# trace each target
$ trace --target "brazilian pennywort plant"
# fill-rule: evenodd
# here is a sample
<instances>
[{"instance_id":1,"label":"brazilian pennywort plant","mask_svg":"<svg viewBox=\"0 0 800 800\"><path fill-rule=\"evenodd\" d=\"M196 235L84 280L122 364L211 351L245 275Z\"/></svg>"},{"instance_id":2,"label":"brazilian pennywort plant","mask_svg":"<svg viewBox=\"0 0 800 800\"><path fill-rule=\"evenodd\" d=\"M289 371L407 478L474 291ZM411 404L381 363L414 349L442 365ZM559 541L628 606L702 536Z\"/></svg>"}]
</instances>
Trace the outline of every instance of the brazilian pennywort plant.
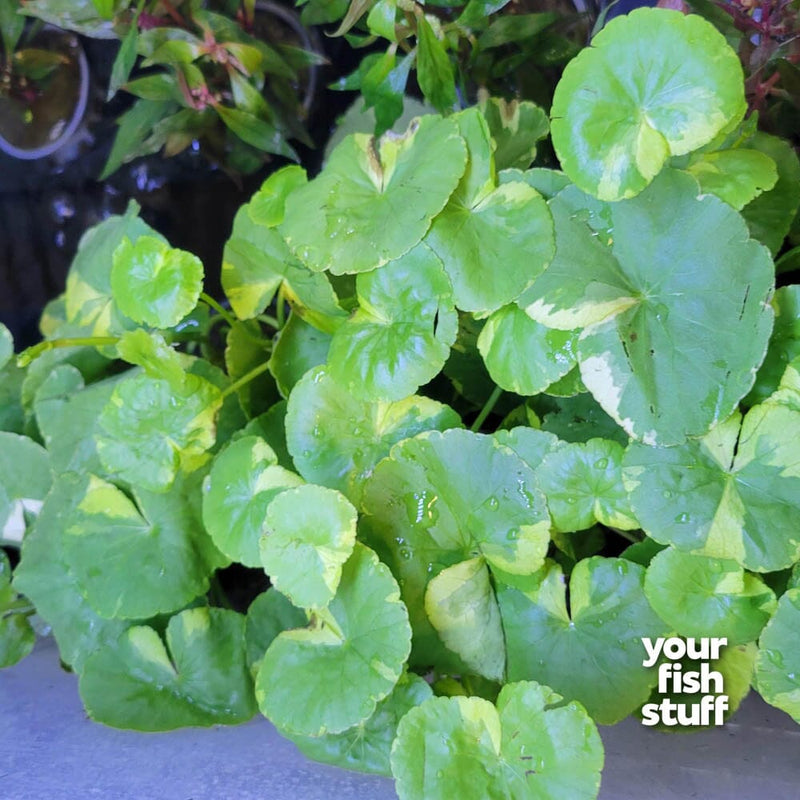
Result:
<instances>
[{"instance_id":1,"label":"brazilian pennywort plant","mask_svg":"<svg viewBox=\"0 0 800 800\"><path fill-rule=\"evenodd\" d=\"M732 712L755 681L762 696L800 721L800 341L798 286L776 286L774 262L800 202L797 158L785 142L757 132L747 119L740 60L709 22L672 11L646 8L614 21L565 69L550 115L552 141L563 171L531 167L547 124L518 124L543 113L529 105L493 100L447 117L425 115L402 134L348 136L312 181L296 166L274 173L236 218L221 267L228 309L203 293L203 267L192 254L173 249L131 209L86 233L62 295L42 316L43 342L15 358L4 335L0 449L0 527L5 545L22 549L11 583L7 561L0 572L3 660L11 663L31 648L30 614L53 631L91 717L109 725L146 730L240 722L260 711L313 759L395 777L400 798L593 798L598 791L604 752L594 723L614 724L650 702L658 672L642 642L671 636L726 638L712 668L724 675ZM235 561L270 580L244 614L226 607L218 577Z\"/></svg>"}]
</instances>

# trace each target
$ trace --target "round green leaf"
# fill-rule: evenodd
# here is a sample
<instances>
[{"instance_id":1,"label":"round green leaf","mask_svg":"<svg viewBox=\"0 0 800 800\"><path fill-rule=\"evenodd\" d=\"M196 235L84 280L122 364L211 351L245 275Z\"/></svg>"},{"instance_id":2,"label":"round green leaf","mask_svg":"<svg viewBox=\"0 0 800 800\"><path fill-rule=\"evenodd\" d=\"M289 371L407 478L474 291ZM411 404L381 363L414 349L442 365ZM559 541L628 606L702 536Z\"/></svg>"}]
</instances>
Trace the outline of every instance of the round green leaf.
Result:
<instances>
[{"instance_id":1,"label":"round green leaf","mask_svg":"<svg viewBox=\"0 0 800 800\"><path fill-rule=\"evenodd\" d=\"M318 737L290 736L292 740L304 755L316 761L362 772L391 776L390 752L397 733L398 724L408 711L432 697L432 690L424 679L412 673L405 673L399 680L392 693L378 704L375 711L369 719L339 734L329 734Z\"/></svg>"},{"instance_id":2,"label":"round green leaf","mask_svg":"<svg viewBox=\"0 0 800 800\"><path fill-rule=\"evenodd\" d=\"M220 390L204 378L187 373L182 384L178 385L142 374L135 374L124 379L115 388L108 404L103 408L98 421L97 449L102 463L109 473L135 485L154 491L165 491L170 487L182 465L192 468L194 458L201 456L214 445L216 436L215 417L222 401Z\"/></svg>"},{"instance_id":3,"label":"round green leaf","mask_svg":"<svg viewBox=\"0 0 800 800\"><path fill-rule=\"evenodd\" d=\"M690 637L726 637L729 645L744 644L756 640L775 609L775 594L761 579L744 571L735 561L688 554L669 548L654 556L648 568L645 581L645 593L653 609L680 635Z\"/></svg>"},{"instance_id":4,"label":"round green leaf","mask_svg":"<svg viewBox=\"0 0 800 800\"><path fill-rule=\"evenodd\" d=\"M111 288L115 302L124 314L137 322L159 328L168 328L178 324L196 305L202 290L203 266L199 259L191 253L170 247L157 237L141 236L133 243L126 237L114 251L111 275Z\"/></svg>"},{"instance_id":5,"label":"round green leaf","mask_svg":"<svg viewBox=\"0 0 800 800\"><path fill-rule=\"evenodd\" d=\"M645 568L624 559L593 557L577 562L569 582L569 607L566 595L567 588L561 568L550 562L525 591L501 584L498 588L498 598L507 644L507 680L537 680L582 703L593 718L601 724L612 724L623 719L646 700L657 679L656 672L643 667L642 636L654 639L669 634L668 626L651 609L643 590Z\"/></svg>"},{"instance_id":6,"label":"round green leaf","mask_svg":"<svg viewBox=\"0 0 800 800\"><path fill-rule=\"evenodd\" d=\"M514 300L542 271L553 256L552 222L544 200L530 185L521 181L507 181L497 185L490 134L485 120L476 108L460 113L455 119L468 146L469 166L464 177L442 212L434 220L425 240L441 259L452 282L455 302L460 309L470 311L492 311Z\"/></svg>"},{"instance_id":7,"label":"round green leaf","mask_svg":"<svg viewBox=\"0 0 800 800\"><path fill-rule=\"evenodd\" d=\"M683 551L723 559L731 559L750 570L768 572L789 567L800 558L800 470L795 443L800 440L800 412L785 406L769 403L751 409L741 424L738 413L704 437L673 448L652 448L633 443L623 458L623 479L635 514L646 532L655 540Z\"/></svg>"},{"instance_id":8,"label":"round green leaf","mask_svg":"<svg viewBox=\"0 0 800 800\"><path fill-rule=\"evenodd\" d=\"M336 595L322 616L313 617L309 628L283 632L272 642L263 658L256 682L256 694L261 711L280 729L292 734L319 736L328 733L340 733L372 716L379 701L388 696L399 679L410 650L411 633L406 608L400 600L398 586L388 570L367 547L357 544L349 560L345 563ZM330 681L334 674L347 692L332 692Z\"/></svg>"},{"instance_id":9,"label":"round green leaf","mask_svg":"<svg viewBox=\"0 0 800 800\"><path fill-rule=\"evenodd\" d=\"M776 612L765 628L759 641L759 651L756 662L756 679L758 691L767 702L783 710L800 723L800 637L800 588L789 589L780 599Z\"/></svg>"},{"instance_id":10,"label":"round green leaf","mask_svg":"<svg viewBox=\"0 0 800 800\"><path fill-rule=\"evenodd\" d=\"M769 302L774 282L774 269L767 250L750 238L742 219L734 210L713 195L700 195L692 177L674 170L667 170L636 198L618 203L599 203L570 186L549 202L556 226L557 254L549 268L520 301L528 313L543 324L568 330L584 327L577 345L582 378L598 402L631 436L651 444L677 444L692 435L701 435L729 414L752 385L754 373L765 354L773 316Z\"/></svg>"},{"instance_id":11,"label":"round green leaf","mask_svg":"<svg viewBox=\"0 0 800 800\"><path fill-rule=\"evenodd\" d=\"M371 540L401 582L403 598L408 607L415 636L415 659L427 659L440 642L424 610L424 596L428 582L448 566L482 554L491 566L516 574L530 574L541 566L548 546L550 522L544 499L537 487L534 472L510 449L497 443L492 437L461 430L423 434L395 445L388 458L379 463L365 486L363 505Z\"/></svg>"},{"instance_id":12,"label":"round green leaf","mask_svg":"<svg viewBox=\"0 0 800 800\"><path fill-rule=\"evenodd\" d=\"M334 274L366 272L402 256L420 241L456 186L466 166L466 148L453 122L431 115L414 120L405 136L387 134L376 142L370 135L354 134L337 146L320 176L288 196L282 233L297 257L315 271L328 270Z\"/></svg>"},{"instance_id":13,"label":"round green leaf","mask_svg":"<svg viewBox=\"0 0 800 800\"><path fill-rule=\"evenodd\" d=\"M0 323L0 369L3 369L13 355L14 347L13 338L10 331L4 324Z\"/></svg>"},{"instance_id":14,"label":"round green leaf","mask_svg":"<svg viewBox=\"0 0 800 800\"><path fill-rule=\"evenodd\" d=\"M334 381L323 367L308 372L295 386L289 399L286 421L287 446L300 473L307 481L340 490L355 504L359 503L363 484L381 458L388 454L393 444L426 430L451 428L462 425L459 416L447 406L424 397L413 396L397 402L366 402Z\"/></svg>"},{"instance_id":15,"label":"round green leaf","mask_svg":"<svg viewBox=\"0 0 800 800\"><path fill-rule=\"evenodd\" d=\"M498 682L502 681L505 668L505 645L499 610L491 583L489 571L483 558L473 558L456 564L443 570L430 581L425 592L424 607L428 618L446 646L458 655L469 668L477 674Z\"/></svg>"},{"instance_id":16,"label":"round green leaf","mask_svg":"<svg viewBox=\"0 0 800 800\"><path fill-rule=\"evenodd\" d=\"M66 284L65 301L66 321L82 328L96 336L104 336L133 326L132 322L121 315L120 309L112 297L111 277L113 256L118 246L126 239L135 244L140 237L155 238L167 247L167 241L138 217L139 205L132 200L123 216L113 215L87 231L80 240L77 253L71 265Z\"/></svg>"},{"instance_id":17,"label":"round green leaf","mask_svg":"<svg viewBox=\"0 0 800 800\"><path fill-rule=\"evenodd\" d=\"M79 672L82 668L88 656L116 640L128 626L126 622L101 618L85 599L82 588L67 562L64 551L65 528L85 490L85 479L74 473L67 473L58 477L46 499L36 522L23 541L21 559L14 573L14 586L34 603L38 615L49 624L58 645L61 660Z\"/></svg>"},{"instance_id":18,"label":"round green leaf","mask_svg":"<svg viewBox=\"0 0 800 800\"><path fill-rule=\"evenodd\" d=\"M625 530L638 528L639 524L630 510L627 492L623 486L621 467L623 448L618 442L594 437L585 443L567 444L547 454L536 471L538 485L545 495L555 528L563 532L577 531L589 528L597 522L608 526Z\"/></svg>"},{"instance_id":19,"label":"round green leaf","mask_svg":"<svg viewBox=\"0 0 800 800\"><path fill-rule=\"evenodd\" d=\"M400 258L378 269L358 276L356 283L359 307L337 330L332 339L328 356L328 372L337 382L366 399L400 400L412 394L440 372L456 338L458 322L453 303L450 283L437 256L423 243Z\"/></svg>"},{"instance_id":20,"label":"round green leaf","mask_svg":"<svg viewBox=\"0 0 800 800\"><path fill-rule=\"evenodd\" d=\"M34 515L38 513L51 486L53 478L48 454L46 450L29 438L8 432L0 432L0 542L17 545L22 541L26 528L26 515Z\"/></svg>"},{"instance_id":21,"label":"round green leaf","mask_svg":"<svg viewBox=\"0 0 800 800\"><path fill-rule=\"evenodd\" d=\"M501 388L525 396L538 394L570 371L576 363L575 350L577 332L551 329L537 322L515 304L511 304L496 311L489 317L478 338L478 347L491 377Z\"/></svg>"},{"instance_id":22,"label":"round green leaf","mask_svg":"<svg viewBox=\"0 0 800 800\"><path fill-rule=\"evenodd\" d=\"M299 476L277 465L277 458L273 450L258 436L246 436L232 443L216 456L204 485L202 512L205 525L216 546L228 557L250 567L260 567L259 540L264 531L265 517L268 506L281 492L304 483Z\"/></svg>"},{"instance_id":23,"label":"round green leaf","mask_svg":"<svg viewBox=\"0 0 800 800\"><path fill-rule=\"evenodd\" d=\"M551 111L553 143L564 171L580 188L605 200L617 200L638 194L659 172L670 156L686 154L711 141L720 131L742 119L746 109L742 68L737 55L713 25L701 17L662 9L638 9L609 23L566 68L555 92Z\"/></svg>"},{"instance_id":24,"label":"round green leaf","mask_svg":"<svg viewBox=\"0 0 800 800\"><path fill-rule=\"evenodd\" d=\"M536 798L540 800L590 800L598 795L603 760L603 746L596 728L580 704L568 703L548 687L527 681L507 685L500 692L496 708L486 700L476 697L443 697L433 698L410 710L400 723L391 756L392 768L400 800L450 800L454 797L480 797L486 800L507 800L511 798Z\"/></svg>"},{"instance_id":25,"label":"round green leaf","mask_svg":"<svg viewBox=\"0 0 800 800\"><path fill-rule=\"evenodd\" d=\"M205 726L242 723L252 717L256 710L251 681L245 658L245 624L243 615L224 609L200 607L187 610L172 617L166 629L166 644L152 627L135 625L122 635L116 644L103 649L88 658L80 676L79 690L89 716L96 721L114 727L145 731L162 731L185 726Z\"/></svg>"},{"instance_id":26,"label":"round green leaf","mask_svg":"<svg viewBox=\"0 0 800 800\"><path fill-rule=\"evenodd\" d=\"M210 573L224 560L207 547L197 509L186 495L189 487L177 485L170 493L155 493L133 488L133 501L116 486L87 474L76 488L76 502L63 516L63 546L64 558L89 604L104 618L143 619L182 608L208 589Z\"/></svg>"},{"instance_id":27,"label":"round green leaf","mask_svg":"<svg viewBox=\"0 0 800 800\"><path fill-rule=\"evenodd\" d=\"M260 553L261 563L277 590L285 594L296 607L311 609L325 607L335 595L341 577L342 567L352 552L356 537L357 511L340 492L319 486L306 485L284 491L270 503L266 511L265 534L260 540Z\"/></svg>"}]
</instances>

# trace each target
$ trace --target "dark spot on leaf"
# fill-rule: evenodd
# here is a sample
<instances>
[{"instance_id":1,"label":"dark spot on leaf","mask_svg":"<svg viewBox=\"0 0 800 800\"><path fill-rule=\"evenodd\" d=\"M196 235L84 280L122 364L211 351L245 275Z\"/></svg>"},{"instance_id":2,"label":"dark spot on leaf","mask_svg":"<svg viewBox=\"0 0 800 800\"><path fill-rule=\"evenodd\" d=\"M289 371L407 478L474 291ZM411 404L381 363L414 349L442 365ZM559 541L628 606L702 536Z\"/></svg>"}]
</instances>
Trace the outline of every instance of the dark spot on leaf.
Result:
<instances>
[{"instance_id":1,"label":"dark spot on leaf","mask_svg":"<svg viewBox=\"0 0 800 800\"><path fill-rule=\"evenodd\" d=\"M637 333L635 331L630 333L630 341L633 342L637 341L638 337Z\"/></svg>"},{"instance_id":2,"label":"dark spot on leaf","mask_svg":"<svg viewBox=\"0 0 800 800\"><path fill-rule=\"evenodd\" d=\"M531 770L525 770L525 774L526 778L527 776L536 774L536 770L529 769Z\"/></svg>"}]
</instances>

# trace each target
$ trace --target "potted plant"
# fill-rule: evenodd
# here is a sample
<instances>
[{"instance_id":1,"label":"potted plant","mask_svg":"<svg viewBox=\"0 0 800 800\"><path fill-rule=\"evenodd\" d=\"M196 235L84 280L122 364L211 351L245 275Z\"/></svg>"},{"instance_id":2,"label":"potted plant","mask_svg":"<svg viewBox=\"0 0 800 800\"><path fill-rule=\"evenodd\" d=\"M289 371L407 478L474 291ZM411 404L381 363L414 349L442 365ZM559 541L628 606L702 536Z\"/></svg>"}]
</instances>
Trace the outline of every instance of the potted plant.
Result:
<instances>
[{"instance_id":1,"label":"potted plant","mask_svg":"<svg viewBox=\"0 0 800 800\"><path fill-rule=\"evenodd\" d=\"M315 35L304 28L291 10L271 2L219 2L206 6L188 2L166 2L93 4L86 14L41 0L24 3L26 13L93 37L119 37L120 45L109 80L108 99L122 89L137 98L131 107L120 116L118 133L101 177L107 177L129 160L161 151L171 157L193 144L211 161L236 174L254 172L272 155L297 159L290 138L311 145L304 125L316 92L318 64L324 63Z\"/></svg>"},{"instance_id":2,"label":"potted plant","mask_svg":"<svg viewBox=\"0 0 800 800\"><path fill-rule=\"evenodd\" d=\"M754 684L765 699L800 720L800 558L797 450L800 433L797 286L777 286L773 257L758 232L785 237L799 204L797 155L748 121L738 56L708 22L673 11L645 9L615 20L570 64L556 90L549 122L561 170L531 166L543 127L519 123L544 112L494 99L449 116L421 116L402 134L348 136L313 180L295 165L274 173L237 215L221 266L227 307L203 293L203 264L169 244L130 210L86 233L63 295L42 316L43 341L15 358L5 336L0 451L0 537L22 548L11 585L1 572L5 651L20 653L32 610L52 627L64 662L77 672L87 713L105 724L142 730L242 722L260 710L310 757L349 768L394 775L400 798L503 797L592 798L598 791L604 754L596 726L641 713L644 724L683 728L723 722ZM249 605L227 598L231 563L260 583ZM699 693L678 680L684 672L719 676Z\"/></svg>"},{"instance_id":3,"label":"potted plant","mask_svg":"<svg viewBox=\"0 0 800 800\"><path fill-rule=\"evenodd\" d=\"M87 59L76 36L51 26L30 25L20 13L21 4L7 0L0 5L0 22L3 50L0 72L0 150L13 157L28 160L46 157L57 151L72 138L83 119L87 105L90 81Z\"/></svg>"}]
</instances>

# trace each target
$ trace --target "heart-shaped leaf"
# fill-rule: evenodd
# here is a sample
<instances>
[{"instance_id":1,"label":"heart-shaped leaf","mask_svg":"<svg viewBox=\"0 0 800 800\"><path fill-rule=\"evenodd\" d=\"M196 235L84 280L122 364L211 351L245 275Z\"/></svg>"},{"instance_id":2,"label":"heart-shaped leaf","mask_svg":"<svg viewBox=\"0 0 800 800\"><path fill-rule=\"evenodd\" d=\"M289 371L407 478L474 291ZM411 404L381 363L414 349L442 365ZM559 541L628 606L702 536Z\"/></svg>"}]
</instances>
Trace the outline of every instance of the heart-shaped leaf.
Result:
<instances>
[{"instance_id":1,"label":"heart-shaped leaf","mask_svg":"<svg viewBox=\"0 0 800 800\"><path fill-rule=\"evenodd\" d=\"M352 552L356 537L357 511L339 491L308 484L281 493L266 507L265 534L260 540L260 553L261 563L276 589L288 597L295 606L308 609L324 608L335 595L341 577L342 567Z\"/></svg>"},{"instance_id":2,"label":"heart-shaped leaf","mask_svg":"<svg viewBox=\"0 0 800 800\"><path fill-rule=\"evenodd\" d=\"M260 709L279 729L291 734L318 736L328 733L340 733L371 717L379 701L388 696L399 679L410 650L411 633L406 608L400 600L398 585L388 570L367 547L357 543L353 553L344 566L337 593L323 615L314 617L308 628L283 632L277 636L266 651L257 676L256 693ZM348 692L330 692L330 677L337 674Z\"/></svg>"},{"instance_id":3,"label":"heart-shaped leaf","mask_svg":"<svg viewBox=\"0 0 800 800\"><path fill-rule=\"evenodd\" d=\"M713 195L699 195L695 181L684 173L668 169L637 197L617 203L600 203L569 186L549 202L556 226L557 254L551 265L519 301L529 314L543 324L567 330L585 327L577 344L582 380L605 410L632 436L652 444L677 444L690 435L701 435L729 414L752 385L754 372L764 357L773 317L769 302L774 282L774 269L766 249L750 239L739 214Z\"/></svg>"},{"instance_id":4,"label":"heart-shaped leaf","mask_svg":"<svg viewBox=\"0 0 800 800\"><path fill-rule=\"evenodd\" d=\"M526 100L507 100L497 97L487 97L479 102L479 107L488 124L490 134L495 144L494 155L495 165L498 170L513 168L523 170L527 169L536 157L537 142L549 134L549 121L546 113L538 105Z\"/></svg>"},{"instance_id":5,"label":"heart-shaped leaf","mask_svg":"<svg viewBox=\"0 0 800 800\"><path fill-rule=\"evenodd\" d=\"M737 123L745 114L742 68L736 53L711 23L698 16L660 9L638 9L609 23L566 68L554 94L551 112L553 143L563 169L580 188L605 200L617 200L638 194L659 172L670 156L685 154L711 141L722 130Z\"/></svg>"},{"instance_id":6,"label":"heart-shaped leaf","mask_svg":"<svg viewBox=\"0 0 800 800\"><path fill-rule=\"evenodd\" d=\"M145 731L161 731L183 726L205 726L242 723L252 717L256 710L251 681L245 658L244 616L224 609L202 607L186 610L172 617L166 629L166 646L157 632L149 626L134 626L124 633L115 645L104 648L86 659L78 687L90 718L110 726Z\"/></svg>"},{"instance_id":7,"label":"heart-shaped leaf","mask_svg":"<svg viewBox=\"0 0 800 800\"><path fill-rule=\"evenodd\" d=\"M529 588L522 590L500 584L497 593L507 644L507 680L537 680L555 688L566 697L580 701L596 721L603 724L612 724L624 718L645 701L657 680L656 672L643 667L642 637L655 638L669 634L668 626L651 609L643 590L645 568L624 559L593 557L577 562L569 582L569 606L566 597L567 586L560 566L549 561Z\"/></svg>"},{"instance_id":8,"label":"heart-shaped leaf","mask_svg":"<svg viewBox=\"0 0 800 800\"><path fill-rule=\"evenodd\" d=\"M794 446L800 437L800 411L774 403L765 403L752 409L742 421L738 412L704 437L673 448L652 448L633 443L623 458L623 479L629 492L633 511L647 533L655 540L683 551L723 559L731 559L750 570L765 572L787 568L800 558L800 510L796 501L800 490L800 468Z\"/></svg>"},{"instance_id":9,"label":"heart-shaped leaf","mask_svg":"<svg viewBox=\"0 0 800 800\"><path fill-rule=\"evenodd\" d=\"M526 681L506 685L498 696L497 707L480 697L436 697L409 711L400 723L390 759L400 800L450 800L454 797L480 797L489 800L505 800L509 798L536 798L540 800L590 800L597 796L603 762L603 748L597 729L582 707L574 702L564 703L563 698L548 687Z\"/></svg>"},{"instance_id":10,"label":"heart-shaped leaf","mask_svg":"<svg viewBox=\"0 0 800 800\"><path fill-rule=\"evenodd\" d=\"M647 571L645 582L645 593L653 609L680 635L690 637L725 637L730 645L744 644L756 640L775 609L775 594L761 579L745 571L734 561L687 554L668 547L653 558Z\"/></svg>"},{"instance_id":11,"label":"heart-shaped leaf","mask_svg":"<svg viewBox=\"0 0 800 800\"><path fill-rule=\"evenodd\" d=\"M306 183L305 172L298 166L289 166L272 174L248 203L241 208L234 219L233 229L224 249L221 279L222 285L234 311L240 319L250 319L262 313L271 302L278 288L283 284L287 293L309 312L331 317L344 316L326 276L311 272L293 257L278 228L283 221L286 199L290 193Z\"/></svg>"},{"instance_id":12,"label":"heart-shaped leaf","mask_svg":"<svg viewBox=\"0 0 800 800\"><path fill-rule=\"evenodd\" d=\"M549 540L550 523L543 495L536 487L534 472L512 450L499 444L491 437L461 430L423 434L394 446L389 457L379 463L365 486L363 505L370 539L401 582L403 598L408 607L415 636L415 658L426 659L436 652L439 639L425 612L424 597L429 582L445 568L482 554L491 567L522 575L530 574L542 565Z\"/></svg>"},{"instance_id":13,"label":"heart-shaped leaf","mask_svg":"<svg viewBox=\"0 0 800 800\"><path fill-rule=\"evenodd\" d=\"M492 144L487 123L477 109L470 109L455 117L468 148L469 164L464 177L442 212L434 220L425 240L441 259L452 282L455 302L459 309L470 311L493 311L517 298L545 268L553 256L552 221L543 198L525 182L506 181L498 186L492 153Z\"/></svg>"},{"instance_id":14,"label":"heart-shaped leaf","mask_svg":"<svg viewBox=\"0 0 800 800\"><path fill-rule=\"evenodd\" d=\"M314 271L328 270L334 274L367 272L401 256L417 245L429 228L432 219L441 211L465 170L466 148L453 122L430 114L413 122L405 135L386 134L378 141L364 134L353 134L337 146L320 176L292 193L287 200L282 232L292 251Z\"/></svg>"},{"instance_id":15,"label":"heart-shaped leaf","mask_svg":"<svg viewBox=\"0 0 800 800\"><path fill-rule=\"evenodd\" d=\"M117 487L94 476L85 475L76 487L74 503L63 514L64 535L63 548L64 558L89 604L104 618L143 619L182 608L208 590L210 573L226 562L208 541L201 524L199 510L187 495L192 487L180 485L168 493L156 493L134 488L132 500Z\"/></svg>"},{"instance_id":16,"label":"heart-shaped leaf","mask_svg":"<svg viewBox=\"0 0 800 800\"><path fill-rule=\"evenodd\" d=\"M450 283L439 258L422 242L405 255L379 269L358 276L356 282L359 307L337 330L332 339L328 356L328 371L334 380L365 399L400 400L412 394L441 371L456 337L458 322L453 303Z\"/></svg>"}]
</instances>

